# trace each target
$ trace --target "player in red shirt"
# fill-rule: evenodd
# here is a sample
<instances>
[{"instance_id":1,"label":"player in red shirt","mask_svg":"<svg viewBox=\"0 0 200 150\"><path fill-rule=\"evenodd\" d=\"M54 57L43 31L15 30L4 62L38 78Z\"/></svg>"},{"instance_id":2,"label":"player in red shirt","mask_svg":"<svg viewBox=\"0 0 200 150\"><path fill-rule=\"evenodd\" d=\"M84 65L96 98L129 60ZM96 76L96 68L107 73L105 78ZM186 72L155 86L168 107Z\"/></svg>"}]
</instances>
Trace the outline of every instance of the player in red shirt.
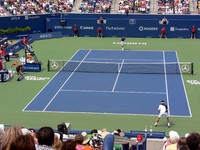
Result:
<instances>
[{"instance_id":1,"label":"player in red shirt","mask_svg":"<svg viewBox=\"0 0 200 150\"><path fill-rule=\"evenodd\" d=\"M194 25L192 26L191 35L191 39L195 39L196 37L196 29Z\"/></svg>"},{"instance_id":2,"label":"player in red shirt","mask_svg":"<svg viewBox=\"0 0 200 150\"><path fill-rule=\"evenodd\" d=\"M97 30L97 38L101 37L102 39L103 36L102 31L103 31L101 27L100 26Z\"/></svg>"},{"instance_id":3,"label":"player in red shirt","mask_svg":"<svg viewBox=\"0 0 200 150\"><path fill-rule=\"evenodd\" d=\"M160 38L161 40L162 36L166 36L165 37L167 40L166 29L164 26L161 30Z\"/></svg>"}]
</instances>

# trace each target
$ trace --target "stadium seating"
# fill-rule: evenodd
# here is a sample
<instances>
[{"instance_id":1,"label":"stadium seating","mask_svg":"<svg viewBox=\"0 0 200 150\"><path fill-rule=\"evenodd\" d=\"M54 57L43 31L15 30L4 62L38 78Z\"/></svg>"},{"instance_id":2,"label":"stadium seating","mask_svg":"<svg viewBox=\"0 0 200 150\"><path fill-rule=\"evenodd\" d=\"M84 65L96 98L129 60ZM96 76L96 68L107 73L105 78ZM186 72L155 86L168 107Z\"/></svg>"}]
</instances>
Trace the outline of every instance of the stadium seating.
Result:
<instances>
[{"instance_id":1,"label":"stadium seating","mask_svg":"<svg viewBox=\"0 0 200 150\"><path fill-rule=\"evenodd\" d=\"M80 5L79 10L79 12L84 13L110 13L112 2L113 1L107 0L83 0Z\"/></svg>"},{"instance_id":2,"label":"stadium seating","mask_svg":"<svg viewBox=\"0 0 200 150\"><path fill-rule=\"evenodd\" d=\"M158 0L157 2L153 0L153 3L157 3L157 6L153 6L152 1L148 0L115 0L117 1L109 0L76 0L77 1L79 2L75 3L75 0L65 0L52 1L48 0L47 1L41 0L37 0L35 1L31 0L25 1L27 0L23 0L19 2L15 0L13 1L2 0L0 4L0 16L15 15L39 14L54 13L62 13L71 12L75 7L79 8L73 12L82 13L111 13L115 12L120 13L135 13L133 14L149 13L154 12L150 10L155 7L156 9L157 7L157 13L160 14L190 14L190 6L191 8L190 3L192 3L188 0ZM199 0L197 0L197 3L195 7L197 7L197 11L199 14L200 10L200 4ZM118 8L114 8L115 5ZM75 6L75 4L77 5L79 6ZM117 9L117 11L114 10Z\"/></svg>"},{"instance_id":3,"label":"stadium seating","mask_svg":"<svg viewBox=\"0 0 200 150\"><path fill-rule=\"evenodd\" d=\"M167 1L163 0L158 0L158 14L188 14L190 13L190 9L189 0L182 0L184 1L178 0L171 0Z\"/></svg>"}]
</instances>

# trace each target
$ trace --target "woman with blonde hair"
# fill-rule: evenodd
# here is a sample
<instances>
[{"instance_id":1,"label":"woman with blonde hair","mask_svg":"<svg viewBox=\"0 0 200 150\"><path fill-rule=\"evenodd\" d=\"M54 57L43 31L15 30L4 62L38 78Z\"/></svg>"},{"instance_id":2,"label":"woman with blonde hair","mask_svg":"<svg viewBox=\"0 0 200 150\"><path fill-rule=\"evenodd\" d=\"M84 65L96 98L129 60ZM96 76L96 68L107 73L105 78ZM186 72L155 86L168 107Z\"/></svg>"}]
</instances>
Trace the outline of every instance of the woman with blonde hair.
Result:
<instances>
[{"instance_id":1,"label":"woman with blonde hair","mask_svg":"<svg viewBox=\"0 0 200 150\"><path fill-rule=\"evenodd\" d=\"M12 126L5 130L5 134L3 143L2 150L10 150L10 145L12 141L18 137L18 136L23 135L21 130L21 126L14 125L16 126Z\"/></svg>"}]
</instances>

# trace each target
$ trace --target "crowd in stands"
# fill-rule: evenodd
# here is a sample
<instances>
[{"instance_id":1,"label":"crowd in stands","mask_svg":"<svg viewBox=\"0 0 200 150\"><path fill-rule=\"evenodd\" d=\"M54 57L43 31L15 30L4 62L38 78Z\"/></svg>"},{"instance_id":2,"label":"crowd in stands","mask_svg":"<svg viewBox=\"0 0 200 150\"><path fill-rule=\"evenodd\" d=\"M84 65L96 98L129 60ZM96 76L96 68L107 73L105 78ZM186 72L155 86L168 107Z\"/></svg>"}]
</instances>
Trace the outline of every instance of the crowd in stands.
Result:
<instances>
[{"instance_id":1,"label":"crowd in stands","mask_svg":"<svg viewBox=\"0 0 200 150\"><path fill-rule=\"evenodd\" d=\"M3 9L3 11L2 12L0 8L0 14L2 15L6 13L7 12L13 15L18 15L41 14L48 13L69 12L71 11L74 4L74 1L72 0L60 0L56 1L50 0L1 0L0 2L1 6Z\"/></svg>"},{"instance_id":2,"label":"crowd in stands","mask_svg":"<svg viewBox=\"0 0 200 150\"><path fill-rule=\"evenodd\" d=\"M78 11L81 13L110 13L112 4L112 0L83 0L81 3Z\"/></svg>"},{"instance_id":3,"label":"crowd in stands","mask_svg":"<svg viewBox=\"0 0 200 150\"><path fill-rule=\"evenodd\" d=\"M149 13L150 11L150 1L148 0L120 0L119 3L119 11L117 12L122 13L127 13L125 14L130 13Z\"/></svg>"},{"instance_id":4,"label":"crowd in stands","mask_svg":"<svg viewBox=\"0 0 200 150\"><path fill-rule=\"evenodd\" d=\"M101 130L93 129L88 133L84 131L73 135L69 135L68 133L67 127L63 128L63 123L56 126L58 127L55 131L52 127L46 126L42 127L37 130L32 128L28 129L21 126L17 125L10 126L6 128L3 124L0 124L0 150L58 150L101 150L105 137L110 134L117 136L122 138L126 136L122 129L117 129L116 131L110 132L105 128ZM163 139L163 150L200 150L200 134L196 132L187 133L182 137L175 131L169 131L169 137ZM114 150L122 150L121 144L114 143Z\"/></svg>"},{"instance_id":5,"label":"crowd in stands","mask_svg":"<svg viewBox=\"0 0 200 150\"><path fill-rule=\"evenodd\" d=\"M0 16L6 16L7 15L4 9L0 7Z\"/></svg>"},{"instance_id":6,"label":"crowd in stands","mask_svg":"<svg viewBox=\"0 0 200 150\"><path fill-rule=\"evenodd\" d=\"M197 0L197 10L199 14L200 12L200 0Z\"/></svg>"},{"instance_id":7,"label":"crowd in stands","mask_svg":"<svg viewBox=\"0 0 200 150\"><path fill-rule=\"evenodd\" d=\"M104 139L108 134L112 134L116 136L124 136L123 130L119 129L117 130L112 133L107 130L106 128L101 130L94 129L89 133L88 133L84 131L82 133L78 133L74 135L71 135L67 134L66 126L64 129L63 123L59 124L57 130L53 130L53 128L48 126L46 126L42 127L37 130L36 130L32 128L28 129L23 127L19 125L15 125L4 128L6 127L2 124L0 124L0 150L101 150L102 148L103 143ZM120 150L120 145L114 145L119 148L117 149Z\"/></svg>"},{"instance_id":8,"label":"crowd in stands","mask_svg":"<svg viewBox=\"0 0 200 150\"><path fill-rule=\"evenodd\" d=\"M189 0L158 0L158 14L190 14L190 9Z\"/></svg>"},{"instance_id":9,"label":"crowd in stands","mask_svg":"<svg viewBox=\"0 0 200 150\"><path fill-rule=\"evenodd\" d=\"M71 12L73 7L74 7L75 0L0 0L0 16L5 16L9 14L12 15L21 15L34 14L55 13L62 13ZM190 9L189 0L158 0L158 14L188 14L190 13ZM82 13L110 13L111 11L111 6L113 5L113 1L111 0L82 0L82 1L77 12ZM150 0L121 0L117 1L119 5L118 8L118 13L150 13ZM200 0L197 0L197 9L199 13L200 11Z\"/></svg>"}]
</instances>

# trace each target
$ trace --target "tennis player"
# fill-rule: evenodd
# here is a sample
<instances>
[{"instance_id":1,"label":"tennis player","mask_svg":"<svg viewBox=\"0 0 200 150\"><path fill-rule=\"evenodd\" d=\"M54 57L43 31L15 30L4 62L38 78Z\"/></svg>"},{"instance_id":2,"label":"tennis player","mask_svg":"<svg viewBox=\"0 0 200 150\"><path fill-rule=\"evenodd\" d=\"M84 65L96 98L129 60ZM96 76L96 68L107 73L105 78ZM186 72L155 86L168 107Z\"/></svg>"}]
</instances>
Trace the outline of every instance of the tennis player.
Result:
<instances>
[{"instance_id":1,"label":"tennis player","mask_svg":"<svg viewBox=\"0 0 200 150\"><path fill-rule=\"evenodd\" d=\"M157 119L155 123L155 128L157 126L158 122L159 122L161 117L166 117L167 119L167 125L169 129L170 125L170 124L168 112L168 108L164 101L162 99L160 106L159 104L158 110L159 114Z\"/></svg>"},{"instance_id":2,"label":"tennis player","mask_svg":"<svg viewBox=\"0 0 200 150\"><path fill-rule=\"evenodd\" d=\"M126 38L123 36L121 39L121 47L123 51L124 49Z\"/></svg>"}]
</instances>

